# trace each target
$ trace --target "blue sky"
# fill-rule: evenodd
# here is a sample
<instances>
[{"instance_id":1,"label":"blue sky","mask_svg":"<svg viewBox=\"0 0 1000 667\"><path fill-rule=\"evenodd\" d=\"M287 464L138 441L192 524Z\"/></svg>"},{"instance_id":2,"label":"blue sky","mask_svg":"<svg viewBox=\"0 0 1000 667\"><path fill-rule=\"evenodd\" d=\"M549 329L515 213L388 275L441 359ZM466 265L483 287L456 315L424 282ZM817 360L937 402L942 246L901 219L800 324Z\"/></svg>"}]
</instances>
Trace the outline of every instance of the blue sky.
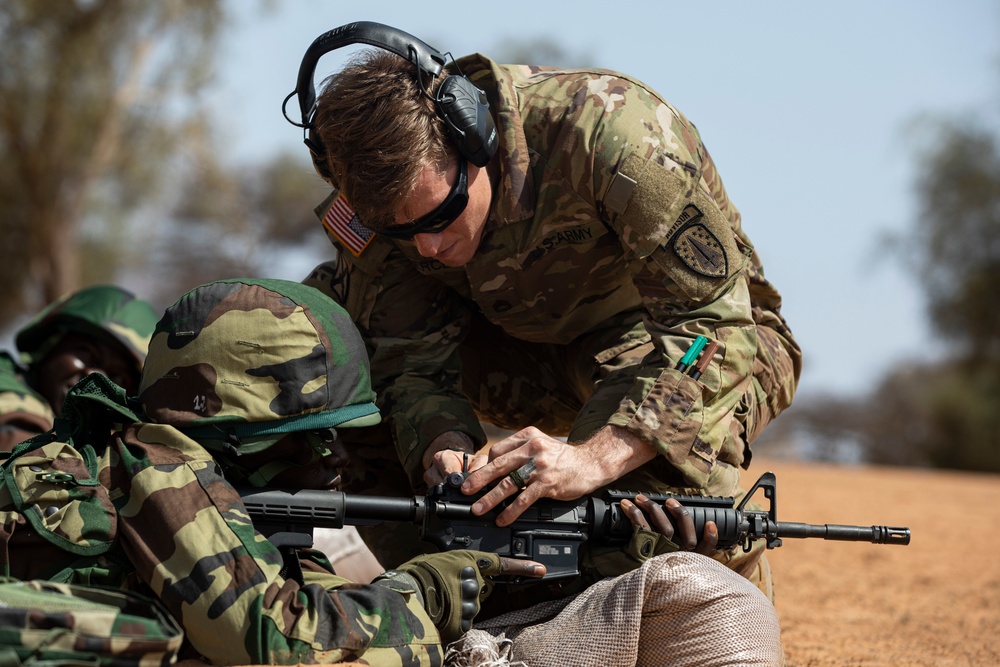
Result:
<instances>
[{"instance_id":1,"label":"blue sky","mask_svg":"<svg viewBox=\"0 0 1000 667\"><path fill-rule=\"evenodd\" d=\"M231 161L255 162L281 150L302 151L301 132L286 123L280 112L281 99L293 89L301 55L317 35L356 20L378 21L408 31L444 52L496 54L508 40L547 39L570 54L585 54L592 65L620 70L645 81L690 118L699 128L753 242L763 257L766 273L784 295L784 313L806 354L801 391L859 392L872 385L890 364L939 352L925 322L920 291L884 245L885 232L904 233L914 218L913 172L916 116L923 114L970 115L1000 127L1000 4L986 0L800 2L544 2L461 3L367 2L354 5L326 0L274 0L268 13L259 13L257 4L231 0L238 19L225 35L212 102L225 124ZM335 71L352 51L344 48L319 60L318 78ZM310 258L284 268L286 278L299 279L316 263ZM327 243L317 228L319 253Z\"/></svg>"}]
</instances>

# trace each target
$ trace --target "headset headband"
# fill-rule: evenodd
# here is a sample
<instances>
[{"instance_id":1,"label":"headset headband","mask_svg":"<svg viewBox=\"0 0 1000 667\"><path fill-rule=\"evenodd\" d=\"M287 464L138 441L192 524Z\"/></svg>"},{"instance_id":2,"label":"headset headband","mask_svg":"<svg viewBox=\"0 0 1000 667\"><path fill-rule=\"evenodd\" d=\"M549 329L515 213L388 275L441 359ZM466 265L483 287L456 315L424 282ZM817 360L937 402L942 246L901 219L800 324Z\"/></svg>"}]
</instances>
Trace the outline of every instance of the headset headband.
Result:
<instances>
[{"instance_id":1,"label":"headset headband","mask_svg":"<svg viewBox=\"0 0 1000 667\"><path fill-rule=\"evenodd\" d=\"M293 95L298 95L302 124L292 123L304 127L310 127L312 114L316 99L314 80L316 66L320 58L327 53L351 44L362 43L388 50L414 64L422 74L437 78L446 62L445 56L419 39L401 30L377 22L361 21L337 27L316 38L307 50L300 64L295 90L286 98L286 102Z\"/></svg>"},{"instance_id":2,"label":"headset headband","mask_svg":"<svg viewBox=\"0 0 1000 667\"><path fill-rule=\"evenodd\" d=\"M485 93L463 75L446 76L432 97L424 83L425 76L432 80L440 75L446 62L445 55L408 33L382 24L371 22L355 22L331 30L316 38L307 50L300 64L295 89L285 97L281 108L286 120L304 130L304 142L309 150L318 174L332 183L334 179L326 161L325 150L313 124L316 111L316 93L313 81L318 60L326 53L351 44L362 43L381 48L394 53L415 66L417 70L417 82L425 96L433 102L444 121L449 135L460 153L476 166L484 167L497 151L498 139L495 123L489 112L489 104ZM296 122L288 116L287 105L292 96L298 96L301 118L301 122Z\"/></svg>"}]
</instances>

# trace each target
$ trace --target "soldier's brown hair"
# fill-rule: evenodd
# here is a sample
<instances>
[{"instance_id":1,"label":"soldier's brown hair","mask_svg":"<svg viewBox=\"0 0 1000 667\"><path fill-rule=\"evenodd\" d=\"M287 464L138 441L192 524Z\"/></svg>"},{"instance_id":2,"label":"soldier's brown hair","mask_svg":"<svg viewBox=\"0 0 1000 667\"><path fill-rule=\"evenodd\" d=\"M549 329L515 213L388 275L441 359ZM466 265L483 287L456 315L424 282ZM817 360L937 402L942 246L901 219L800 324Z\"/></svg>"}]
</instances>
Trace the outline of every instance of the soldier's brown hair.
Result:
<instances>
[{"instance_id":1,"label":"soldier's brown hair","mask_svg":"<svg viewBox=\"0 0 1000 667\"><path fill-rule=\"evenodd\" d=\"M451 145L444 122L431 99L420 89L415 66L395 54L380 50L367 50L359 53L338 73L325 80L318 98L314 126L326 150L326 158L336 183L367 227L378 230L394 223L394 212L411 192L423 166L431 163L443 172L456 158L457 153ZM423 82L431 95L444 78L443 74L435 80Z\"/></svg>"}]
</instances>

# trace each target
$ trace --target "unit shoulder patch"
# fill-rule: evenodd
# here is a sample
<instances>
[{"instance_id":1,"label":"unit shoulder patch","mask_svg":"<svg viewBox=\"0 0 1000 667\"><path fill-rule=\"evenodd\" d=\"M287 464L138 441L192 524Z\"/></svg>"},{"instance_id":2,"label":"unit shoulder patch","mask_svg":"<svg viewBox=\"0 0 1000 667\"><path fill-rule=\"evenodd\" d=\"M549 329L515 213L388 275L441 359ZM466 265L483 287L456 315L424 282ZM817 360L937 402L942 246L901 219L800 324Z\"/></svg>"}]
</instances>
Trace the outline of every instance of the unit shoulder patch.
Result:
<instances>
[{"instance_id":1,"label":"unit shoulder patch","mask_svg":"<svg viewBox=\"0 0 1000 667\"><path fill-rule=\"evenodd\" d=\"M681 261L693 271L701 275L713 278L720 278L728 276L728 258L723 245L717 237L705 226L698 221L688 225L675 235L671 244L673 251Z\"/></svg>"}]
</instances>

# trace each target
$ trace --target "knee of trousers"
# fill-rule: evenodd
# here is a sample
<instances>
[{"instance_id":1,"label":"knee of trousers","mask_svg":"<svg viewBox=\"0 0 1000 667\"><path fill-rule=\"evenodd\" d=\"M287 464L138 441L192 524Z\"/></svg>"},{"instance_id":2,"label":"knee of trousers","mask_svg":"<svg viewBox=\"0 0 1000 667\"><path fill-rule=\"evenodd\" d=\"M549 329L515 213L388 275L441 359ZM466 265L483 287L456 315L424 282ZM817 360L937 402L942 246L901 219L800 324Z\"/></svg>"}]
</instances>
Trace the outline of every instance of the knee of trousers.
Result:
<instances>
[{"instance_id":1,"label":"knee of trousers","mask_svg":"<svg viewBox=\"0 0 1000 667\"><path fill-rule=\"evenodd\" d=\"M741 546L728 551L716 553L713 557L727 567L744 577L758 588L772 603L774 599L774 588L772 572L769 562L766 556L766 548L763 541L757 540L753 544L750 552L744 552Z\"/></svg>"}]
</instances>

